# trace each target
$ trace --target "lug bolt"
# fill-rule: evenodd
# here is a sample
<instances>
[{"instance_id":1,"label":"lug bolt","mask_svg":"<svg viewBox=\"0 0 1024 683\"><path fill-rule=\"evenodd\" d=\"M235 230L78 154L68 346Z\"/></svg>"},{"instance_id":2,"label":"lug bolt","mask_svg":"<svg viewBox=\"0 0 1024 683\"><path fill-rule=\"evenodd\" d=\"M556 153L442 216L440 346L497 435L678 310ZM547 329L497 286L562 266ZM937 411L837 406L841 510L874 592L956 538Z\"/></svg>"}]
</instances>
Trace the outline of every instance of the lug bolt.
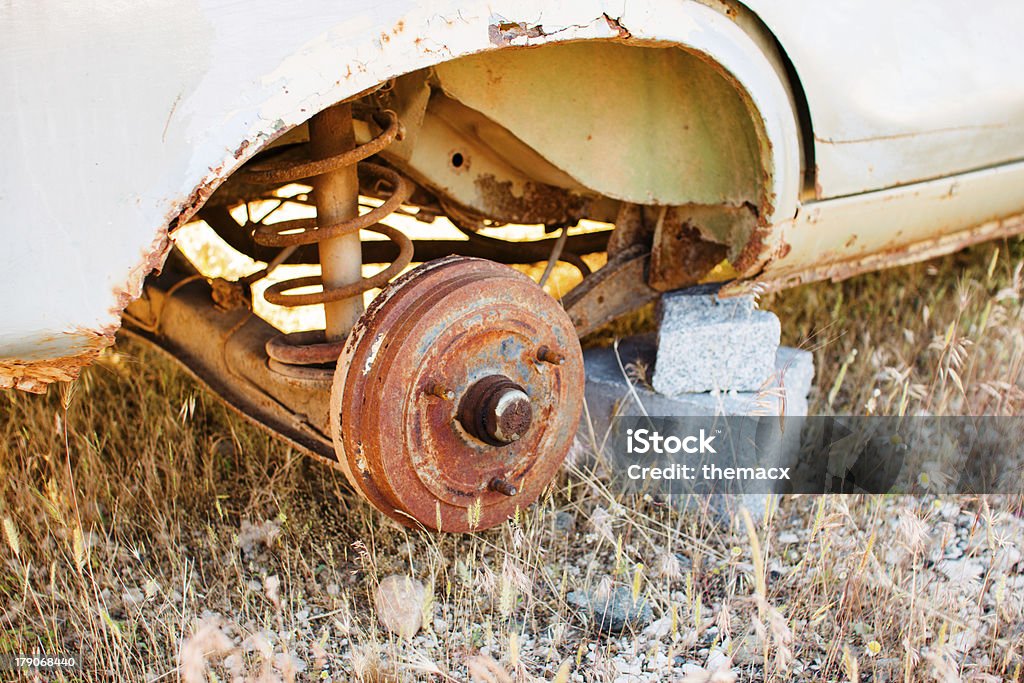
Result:
<instances>
[{"instance_id":1,"label":"lug bolt","mask_svg":"<svg viewBox=\"0 0 1024 683\"><path fill-rule=\"evenodd\" d=\"M429 381L425 387L425 393L450 401L455 399L455 394L442 384L434 381Z\"/></svg>"},{"instance_id":2,"label":"lug bolt","mask_svg":"<svg viewBox=\"0 0 1024 683\"><path fill-rule=\"evenodd\" d=\"M497 476L489 482L488 488L503 495L511 497L517 495L518 492L516 487L506 480Z\"/></svg>"},{"instance_id":3,"label":"lug bolt","mask_svg":"<svg viewBox=\"0 0 1024 683\"><path fill-rule=\"evenodd\" d=\"M528 431L531 425L533 413L530 398L524 389L505 376L499 375L492 375L483 378L474 383L461 398L457 418L468 433L485 443L495 446L505 446L521 439Z\"/></svg>"},{"instance_id":4,"label":"lug bolt","mask_svg":"<svg viewBox=\"0 0 1024 683\"><path fill-rule=\"evenodd\" d=\"M564 355L545 346L541 346L537 352L537 357L540 361L551 364L558 365L562 364L565 359Z\"/></svg>"}]
</instances>

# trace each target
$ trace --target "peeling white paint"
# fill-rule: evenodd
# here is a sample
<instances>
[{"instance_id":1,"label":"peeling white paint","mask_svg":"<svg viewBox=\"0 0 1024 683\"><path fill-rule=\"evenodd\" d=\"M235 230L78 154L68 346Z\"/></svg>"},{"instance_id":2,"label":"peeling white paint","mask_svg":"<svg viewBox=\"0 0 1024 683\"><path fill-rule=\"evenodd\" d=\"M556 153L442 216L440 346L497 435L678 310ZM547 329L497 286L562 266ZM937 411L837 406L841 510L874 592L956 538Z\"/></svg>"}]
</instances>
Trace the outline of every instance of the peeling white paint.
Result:
<instances>
[{"instance_id":1,"label":"peeling white paint","mask_svg":"<svg viewBox=\"0 0 1024 683\"><path fill-rule=\"evenodd\" d=\"M372 343L363 369L363 376L367 375L371 370L377 354L385 338L385 332L381 332L377 334Z\"/></svg>"}]
</instances>

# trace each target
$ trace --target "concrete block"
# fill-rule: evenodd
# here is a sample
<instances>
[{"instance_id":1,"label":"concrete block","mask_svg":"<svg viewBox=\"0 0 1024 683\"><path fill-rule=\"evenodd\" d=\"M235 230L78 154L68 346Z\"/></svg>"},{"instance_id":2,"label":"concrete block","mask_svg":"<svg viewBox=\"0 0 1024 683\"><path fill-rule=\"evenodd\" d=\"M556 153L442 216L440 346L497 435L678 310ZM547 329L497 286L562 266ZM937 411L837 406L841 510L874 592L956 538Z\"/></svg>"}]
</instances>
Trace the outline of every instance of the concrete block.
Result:
<instances>
[{"instance_id":1,"label":"concrete block","mask_svg":"<svg viewBox=\"0 0 1024 683\"><path fill-rule=\"evenodd\" d=\"M656 363L651 384L657 392L669 396L698 392L723 391L751 392L759 390L775 369L776 354L780 341L780 322L773 313L757 310L753 298L748 296L723 299L714 294L695 294L683 291L666 294L661 301Z\"/></svg>"},{"instance_id":2,"label":"concrete block","mask_svg":"<svg viewBox=\"0 0 1024 683\"><path fill-rule=\"evenodd\" d=\"M812 353L783 346L774 351L774 361L760 392L719 391L666 396L655 391L648 383L658 353L657 338L652 334L632 337L620 341L618 351L611 347L590 349L584 352L586 375L586 409L577 438L600 451L614 441L613 418L619 416L671 416L768 415L804 416L808 414L807 396L812 386L814 371ZM709 510L721 524L730 524L740 504L749 509L756 520L763 517L772 498L772 494L671 495L671 503L681 510ZM796 429L777 433L779 454L792 450L791 443L800 438Z\"/></svg>"},{"instance_id":3,"label":"concrete block","mask_svg":"<svg viewBox=\"0 0 1024 683\"><path fill-rule=\"evenodd\" d=\"M656 391L648 384L652 367L659 352L655 336L651 334L631 337L619 341L618 355L612 347L588 349L584 354L586 381L585 393L590 421L599 439L606 432L613 417L646 415L659 416L776 415L802 416L808 414L807 397L813 381L813 355L807 351L784 347L778 348L774 355L773 369L766 375L768 381L760 392L718 391L666 396ZM584 415L581 436L589 429ZM626 377L632 375L632 389Z\"/></svg>"}]
</instances>

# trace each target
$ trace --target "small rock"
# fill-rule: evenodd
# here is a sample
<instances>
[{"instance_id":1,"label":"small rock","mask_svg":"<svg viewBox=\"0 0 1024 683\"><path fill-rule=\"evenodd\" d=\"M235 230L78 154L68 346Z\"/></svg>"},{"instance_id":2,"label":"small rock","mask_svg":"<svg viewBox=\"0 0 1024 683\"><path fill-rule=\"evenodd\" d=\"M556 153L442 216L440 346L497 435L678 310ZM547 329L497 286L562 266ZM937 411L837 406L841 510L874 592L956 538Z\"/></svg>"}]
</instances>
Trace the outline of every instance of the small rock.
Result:
<instances>
[{"instance_id":1,"label":"small rock","mask_svg":"<svg viewBox=\"0 0 1024 683\"><path fill-rule=\"evenodd\" d=\"M146 596L144 592L137 588L127 588L124 592L122 598L125 605L134 607L144 602Z\"/></svg>"},{"instance_id":2,"label":"small rock","mask_svg":"<svg viewBox=\"0 0 1024 683\"><path fill-rule=\"evenodd\" d=\"M568 603L580 609L587 617L590 624L600 632L618 636L628 628L640 630L652 619L652 610L645 598L640 597L634 602L631 589L623 586L619 586L612 589L606 597L598 597L593 592L577 591L571 592L565 597Z\"/></svg>"},{"instance_id":3,"label":"small rock","mask_svg":"<svg viewBox=\"0 0 1024 683\"><path fill-rule=\"evenodd\" d=\"M425 593L424 585L412 577L400 575L391 575L380 581L376 592L374 602L378 619L385 629L406 639L411 639L419 630L422 624L422 616Z\"/></svg>"},{"instance_id":4,"label":"small rock","mask_svg":"<svg viewBox=\"0 0 1024 683\"><path fill-rule=\"evenodd\" d=\"M725 652L718 648L710 650L706 661L705 668L710 671L716 671L731 668L732 660Z\"/></svg>"},{"instance_id":5,"label":"small rock","mask_svg":"<svg viewBox=\"0 0 1024 683\"><path fill-rule=\"evenodd\" d=\"M759 638L753 633L749 633L733 642L731 657L733 664L737 666L741 666L756 662L763 657L763 647Z\"/></svg>"},{"instance_id":6,"label":"small rock","mask_svg":"<svg viewBox=\"0 0 1024 683\"><path fill-rule=\"evenodd\" d=\"M627 678L627 680L634 680L643 673L642 662L636 660L632 660L622 657L617 657L612 660L618 674Z\"/></svg>"},{"instance_id":7,"label":"small rock","mask_svg":"<svg viewBox=\"0 0 1024 683\"><path fill-rule=\"evenodd\" d=\"M226 657L223 661L225 668L236 677L240 677L242 670L244 660L240 653L234 652Z\"/></svg>"},{"instance_id":8,"label":"small rock","mask_svg":"<svg viewBox=\"0 0 1024 683\"><path fill-rule=\"evenodd\" d=\"M246 519L242 521L236 540L236 543L246 555L253 555L263 548L271 548L282 532L279 523L274 520L267 520L259 524L253 524L250 520Z\"/></svg>"},{"instance_id":9,"label":"small rock","mask_svg":"<svg viewBox=\"0 0 1024 683\"><path fill-rule=\"evenodd\" d=\"M781 544L794 544L799 543L799 537L795 533L789 532L781 532L778 537L778 542Z\"/></svg>"},{"instance_id":10,"label":"small rock","mask_svg":"<svg viewBox=\"0 0 1024 683\"><path fill-rule=\"evenodd\" d=\"M672 622L672 617L668 614L654 621L644 629L644 634L649 638L657 640L667 635L671 632Z\"/></svg>"},{"instance_id":11,"label":"small rock","mask_svg":"<svg viewBox=\"0 0 1024 683\"><path fill-rule=\"evenodd\" d=\"M675 553L675 557L679 563L681 571L691 571L693 567L692 561L690 557L681 553Z\"/></svg>"},{"instance_id":12,"label":"small rock","mask_svg":"<svg viewBox=\"0 0 1024 683\"><path fill-rule=\"evenodd\" d=\"M144 590L146 598L149 599L154 597L160 592L161 588L159 583L153 579L148 579L144 586Z\"/></svg>"},{"instance_id":13,"label":"small rock","mask_svg":"<svg viewBox=\"0 0 1024 683\"><path fill-rule=\"evenodd\" d=\"M558 511L554 514L554 518L552 523L554 532L558 535L570 536L575 532L576 526L576 516L570 513L563 511Z\"/></svg>"}]
</instances>

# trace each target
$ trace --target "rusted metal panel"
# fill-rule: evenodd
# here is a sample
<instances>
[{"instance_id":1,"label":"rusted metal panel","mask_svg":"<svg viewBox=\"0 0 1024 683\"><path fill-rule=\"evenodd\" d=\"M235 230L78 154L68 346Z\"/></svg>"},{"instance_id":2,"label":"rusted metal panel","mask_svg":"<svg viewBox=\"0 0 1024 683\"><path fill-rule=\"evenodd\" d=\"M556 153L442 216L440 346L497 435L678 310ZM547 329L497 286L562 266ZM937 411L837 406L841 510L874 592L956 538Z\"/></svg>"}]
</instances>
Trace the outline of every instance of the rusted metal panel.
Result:
<instances>
[{"instance_id":1,"label":"rusted metal panel","mask_svg":"<svg viewBox=\"0 0 1024 683\"><path fill-rule=\"evenodd\" d=\"M691 286L701 282L710 271L728 257L735 259L743 245L747 244L748 238L756 230L758 218L756 209L750 203L739 206L708 206L691 204L686 206L664 207L657 222L653 242L648 282L657 291L668 291ZM728 245L737 245L731 255Z\"/></svg>"},{"instance_id":2,"label":"rusted metal panel","mask_svg":"<svg viewBox=\"0 0 1024 683\"><path fill-rule=\"evenodd\" d=\"M647 246L651 245L658 218L662 207L640 205L623 202L621 203L614 222L615 229L609 238L607 246L607 255L610 260L620 253L634 246Z\"/></svg>"},{"instance_id":3,"label":"rusted metal panel","mask_svg":"<svg viewBox=\"0 0 1024 683\"><path fill-rule=\"evenodd\" d=\"M81 368L93 362L103 348L112 343L109 335L97 332L84 331L76 333L68 333L54 343L50 343L44 338L42 344L32 349L15 347L16 359L0 359L0 389L18 389L32 393L45 393L47 385L54 382L72 381L77 376Z\"/></svg>"},{"instance_id":4,"label":"rusted metal panel","mask_svg":"<svg viewBox=\"0 0 1024 683\"><path fill-rule=\"evenodd\" d=\"M953 0L915 0L896 3L874 0L851 3L808 3L797 0L746 0L745 4L767 24L794 65L810 109L818 198L841 196L926 180L1024 159L1024 51L1019 49L1019 28L1024 24L1024 4L1013 0L998 0L973 6Z\"/></svg>"},{"instance_id":5,"label":"rusted metal panel","mask_svg":"<svg viewBox=\"0 0 1024 683\"><path fill-rule=\"evenodd\" d=\"M438 93L433 95L418 127L412 130L417 142L414 146L397 146L394 152L385 153L385 157L434 193L447 198L449 214L457 211L480 215L499 222L526 224L556 224L576 221L585 216L593 217L599 195L579 184L486 116ZM410 78L419 79L421 74L413 74Z\"/></svg>"},{"instance_id":6,"label":"rusted metal panel","mask_svg":"<svg viewBox=\"0 0 1024 683\"><path fill-rule=\"evenodd\" d=\"M949 178L851 197L806 204L793 220L780 225L764 244L765 261L753 266L760 289L779 289L821 279L839 280L861 272L897 265L948 253L983 240L1024 232L1024 162ZM733 283L726 288L726 294L750 289L752 281Z\"/></svg>"}]
</instances>

